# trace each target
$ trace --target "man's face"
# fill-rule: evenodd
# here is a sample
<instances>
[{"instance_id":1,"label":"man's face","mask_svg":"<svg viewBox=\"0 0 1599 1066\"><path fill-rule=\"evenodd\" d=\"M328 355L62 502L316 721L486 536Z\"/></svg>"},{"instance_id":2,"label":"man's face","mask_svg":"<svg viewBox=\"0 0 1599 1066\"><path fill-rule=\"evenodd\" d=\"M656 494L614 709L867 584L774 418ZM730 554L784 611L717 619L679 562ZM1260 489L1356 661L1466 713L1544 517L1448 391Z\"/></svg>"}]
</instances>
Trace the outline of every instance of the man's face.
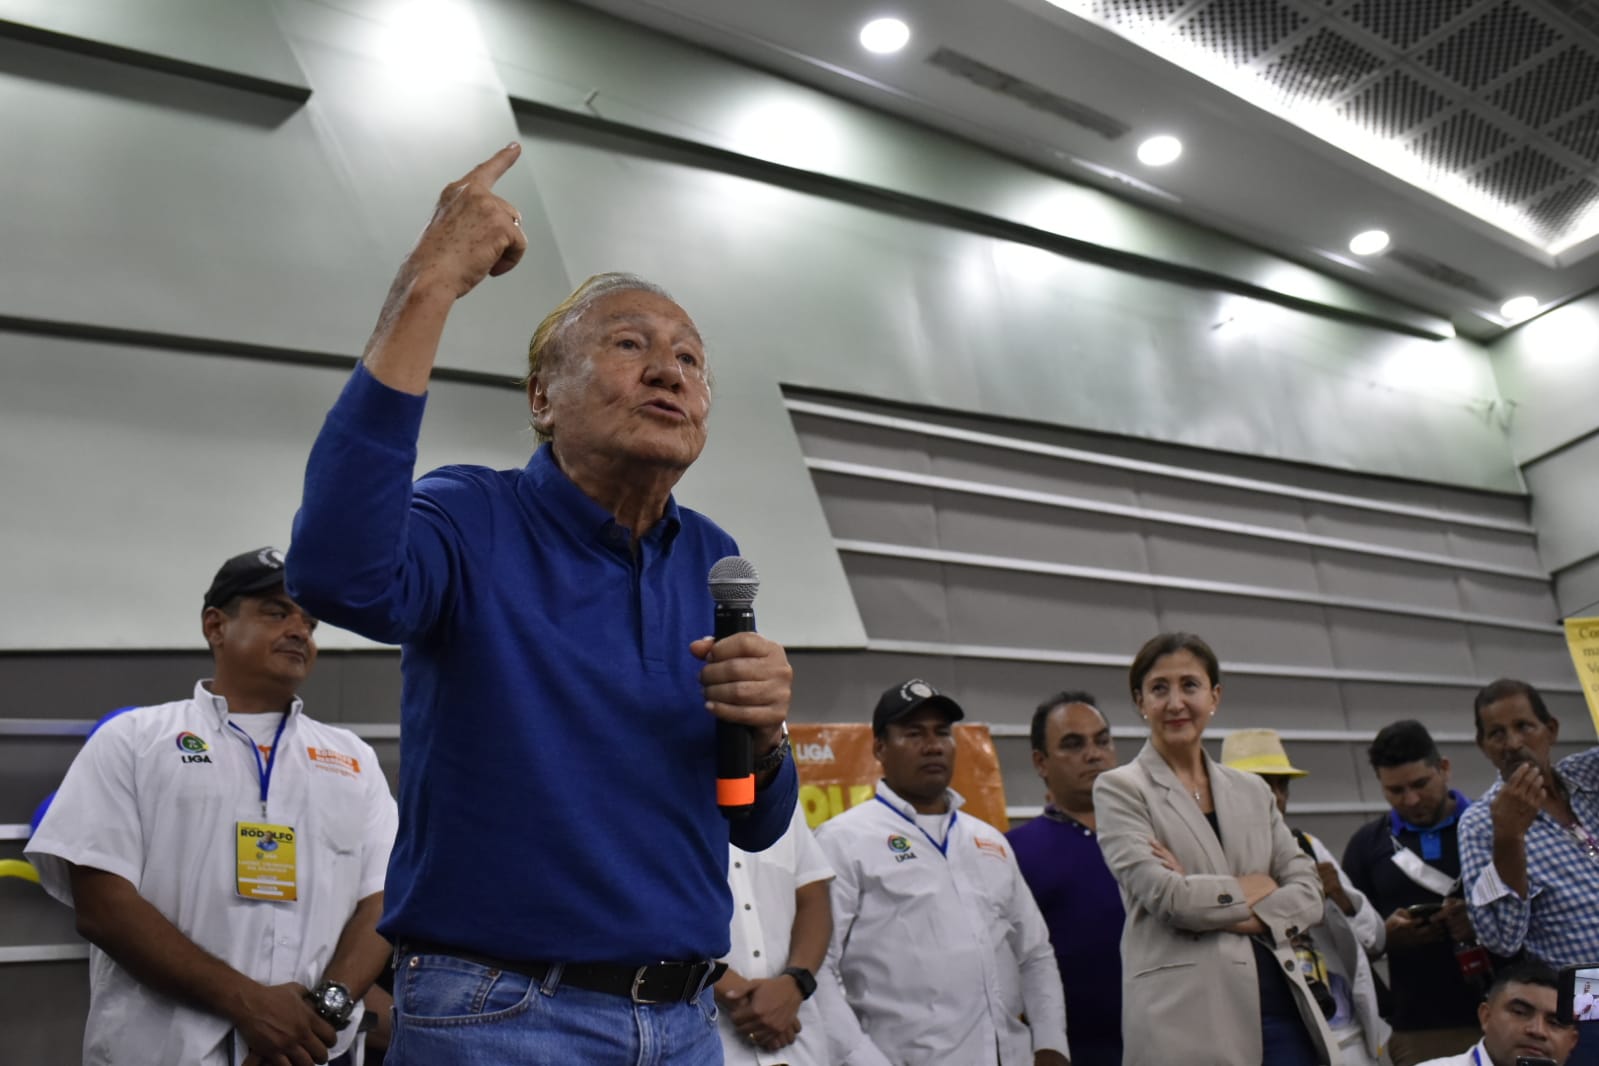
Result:
<instances>
[{"instance_id":1,"label":"man's face","mask_svg":"<svg viewBox=\"0 0 1599 1066\"><path fill-rule=\"evenodd\" d=\"M1513 1066L1517 1057L1546 1057L1563 1064L1578 1041L1577 1026L1559 1022L1556 1017L1556 994L1555 989L1511 982L1478 1008L1486 1049L1495 1066Z\"/></svg>"},{"instance_id":2,"label":"man's face","mask_svg":"<svg viewBox=\"0 0 1599 1066\"><path fill-rule=\"evenodd\" d=\"M203 615L203 629L216 657L218 672L246 681L265 682L296 687L306 679L316 659L317 649L313 634L318 622L300 608L280 589L266 594L245 596L238 601L236 614L231 616L219 608L208 608Z\"/></svg>"},{"instance_id":3,"label":"man's face","mask_svg":"<svg viewBox=\"0 0 1599 1066\"><path fill-rule=\"evenodd\" d=\"M1378 767L1376 772L1385 798L1395 812L1405 821L1414 826L1425 828L1434 825L1444 818L1449 796L1449 761L1441 758L1437 767L1422 759L1392 767Z\"/></svg>"},{"instance_id":4,"label":"man's face","mask_svg":"<svg viewBox=\"0 0 1599 1066\"><path fill-rule=\"evenodd\" d=\"M591 460L661 466L684 471L703 451L711 399L704 345L694 324L683 309L668 299L646 291L621 291L599 298L573 327L566 362L556 369L554 380L535 379L529 399L536 419L543 419L563 462L581 465Z\"/></svg>"},{"instance_id":5,"label":"man's face","mask_svg":"<svg viewBox=\"0 0 1599 1066\"><path fill-rule=\"evenodd\" d=\"M1291 778L1287 775L1277 774L1262 775L1272 792L1279 813L1286 818L1289 798Z\"/></svg>"},{"instance_id":6,"label":"man's face","mask_svg":"<svg viewBox=\"0 0 1599 1066\"><path fill-rule=\"evenodd\" d=\"M893 791L907 800L925 802L935 800L948 788L955 764L955 745L948 713L941 708L922 708L905 717L886 725L883 734L874 740L874 754L883 767L885 780Z\"/></svg>"},{"instance_id":7,"label":"man's face","mask_svg":"<svg viewBox=\"0 0 1599 1066\"><path fill-rule=\"evenodd\" d=\"M1553 720L1547 723L1540 721L1525 693L1517 693L1486 705L1480 712L1481 737L1479 748L1504 778L1508 778L1521 762L1531 762L1538 766L1548 780L1550 772L1550 754L1558 736L1558 722Z\"/></svg>"},{"instance_id":8,"label":"man's face","mask_svg":"<svg viewBox=\"0 0 1599 1066\"><path fill-rule=\"evenodd\" d=\"M1055 805L1080 810L1085 803L1090 803L1094 780L1103 772L1116 767L1117 759L1110 728L1098 710L1082 702L1059 705L1051 710L1045 721L1045 751L1033 751L1033 764Z\"/></svg>"}]
</instances>

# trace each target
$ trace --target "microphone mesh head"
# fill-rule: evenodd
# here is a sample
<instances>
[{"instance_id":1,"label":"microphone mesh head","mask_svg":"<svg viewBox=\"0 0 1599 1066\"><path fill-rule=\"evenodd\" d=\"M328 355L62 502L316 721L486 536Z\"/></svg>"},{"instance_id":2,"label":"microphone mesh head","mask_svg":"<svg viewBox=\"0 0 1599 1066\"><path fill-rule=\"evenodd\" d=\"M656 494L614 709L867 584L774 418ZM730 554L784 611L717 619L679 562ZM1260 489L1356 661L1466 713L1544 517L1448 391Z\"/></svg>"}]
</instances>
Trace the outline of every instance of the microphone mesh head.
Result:
<instances>
[{"instance_id":1,"label":"microphone mesh head","mask_svg":"<svg viewBox=\"0 0 1599 1066\"><path fill-rule=\"evenodd\" d=\"M717 604L732 607L747 607L752 604L759 587L758 573L752 563L742 557L732 556L723 558L714 564L709 573L708 583L711 596Z\"/></svg>"}]
</instances>

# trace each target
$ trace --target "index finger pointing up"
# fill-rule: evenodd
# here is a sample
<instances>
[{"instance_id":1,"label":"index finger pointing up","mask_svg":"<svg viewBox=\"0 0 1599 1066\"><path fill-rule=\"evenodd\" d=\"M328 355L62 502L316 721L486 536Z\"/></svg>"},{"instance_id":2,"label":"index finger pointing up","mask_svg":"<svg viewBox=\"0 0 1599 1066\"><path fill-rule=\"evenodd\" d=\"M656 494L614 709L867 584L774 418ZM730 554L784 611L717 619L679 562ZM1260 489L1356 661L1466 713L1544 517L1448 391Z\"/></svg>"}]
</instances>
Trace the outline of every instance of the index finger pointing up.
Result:
<instances>
[{"instance_id":1,"label":"index finger pointing up","mask_svg":"<svg viewBox=\"0 0 1599 1066\"><path fill-rule=\"evenodd\" d=\"M521 150L519 142L513 141L471 170L462 180L469 182L479 182L490 189L510 168L519 157Z\"/></svg>"}]
</instances>

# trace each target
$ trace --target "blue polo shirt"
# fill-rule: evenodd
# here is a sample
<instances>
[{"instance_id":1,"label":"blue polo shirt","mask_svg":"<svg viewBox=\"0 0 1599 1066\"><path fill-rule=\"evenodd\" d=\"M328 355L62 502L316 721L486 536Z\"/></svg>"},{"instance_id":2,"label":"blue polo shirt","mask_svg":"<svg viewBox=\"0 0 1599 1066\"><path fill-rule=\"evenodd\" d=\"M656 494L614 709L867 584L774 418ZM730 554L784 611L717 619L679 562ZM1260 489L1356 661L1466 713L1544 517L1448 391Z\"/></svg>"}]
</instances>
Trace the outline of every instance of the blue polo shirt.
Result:
<instances>
[{"instance_id":1,"label":"blue polo shirt","mask_svg":"<svg viewBox=\"0 0 1599 1066\"><path fill-rule=\"evenodd\" d=\"M426 940L511 959L626 963L722 957L728 950L732 903L725 875L730 829L715 805L714 729L688 644L714 629L706 576L717 559L738 553L733 539L705 517L674 503L633 551L630 532L570 482L544 446L519 470L445 466L411 484L425 399L387 388L361 367L352 375L312 448L286 569L289 595L318 618L402 648L400 825L388 873L382 933L393 940ZM730 836L744 850L763 850L786 830L798 788L790 763Z\"/></svg>"}]
</instances>

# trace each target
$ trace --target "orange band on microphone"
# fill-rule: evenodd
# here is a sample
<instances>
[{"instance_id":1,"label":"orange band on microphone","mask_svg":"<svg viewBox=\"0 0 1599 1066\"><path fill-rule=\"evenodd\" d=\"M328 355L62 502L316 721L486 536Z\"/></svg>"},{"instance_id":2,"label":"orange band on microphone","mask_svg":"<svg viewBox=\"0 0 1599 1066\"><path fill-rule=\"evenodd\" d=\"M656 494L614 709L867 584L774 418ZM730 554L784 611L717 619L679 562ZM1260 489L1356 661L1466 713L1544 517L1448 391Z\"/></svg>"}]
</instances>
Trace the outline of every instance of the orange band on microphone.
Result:
<instances>
[{"instance_id":1,"label":"orange band on microphone","mask_svg":"<svg viewBox=\"0 0 1599 1066\"><path fill-rule=\"evenodd\" d=\"M719 806L732 807L754 805L756 791L754 774L741 778L717 778L717 802Z\"/></svg>"}]
</instances>

